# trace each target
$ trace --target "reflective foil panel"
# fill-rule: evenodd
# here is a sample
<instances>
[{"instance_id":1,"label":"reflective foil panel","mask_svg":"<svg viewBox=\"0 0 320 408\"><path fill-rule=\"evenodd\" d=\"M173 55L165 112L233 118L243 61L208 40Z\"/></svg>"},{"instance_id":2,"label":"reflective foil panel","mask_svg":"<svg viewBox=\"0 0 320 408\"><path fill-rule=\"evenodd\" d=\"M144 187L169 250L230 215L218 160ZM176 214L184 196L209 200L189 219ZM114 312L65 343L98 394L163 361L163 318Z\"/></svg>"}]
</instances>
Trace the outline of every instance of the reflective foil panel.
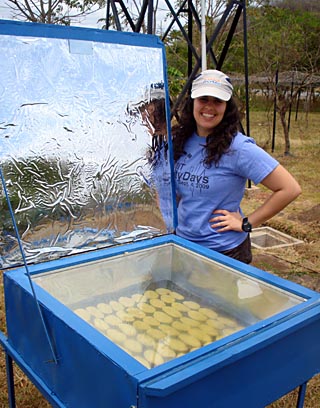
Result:
<instances>
[{"instance_id":1,"label":"reflective foil panel","mask_svg":"<svg viewBox=\"0 0 320 408\"><path fill-rule=\"evenodd\" d=\"M0 191L0 267L10 267L22 261L5 194L5 188L8 194L26 257L28 262L38 262L74 253L111 245L115 245L173 232L171 172L167 139L164 62L162 48L82 40L0 35L0 163L5 182Z\"/></svg>"}]
</instances>

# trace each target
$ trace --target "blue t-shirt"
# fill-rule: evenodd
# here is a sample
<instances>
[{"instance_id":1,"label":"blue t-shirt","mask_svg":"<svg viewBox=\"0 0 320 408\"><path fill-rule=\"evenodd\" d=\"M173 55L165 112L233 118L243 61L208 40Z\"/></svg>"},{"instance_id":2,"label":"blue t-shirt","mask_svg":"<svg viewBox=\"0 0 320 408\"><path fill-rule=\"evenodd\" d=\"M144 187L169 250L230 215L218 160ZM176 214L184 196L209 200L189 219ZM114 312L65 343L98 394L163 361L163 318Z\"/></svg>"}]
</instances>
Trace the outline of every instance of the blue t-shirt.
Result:
<instances>
[{"instance_id":1,"label":"blue t-shirt","mask_svg":"<svg viewBox=\"0 0 320 408\"><path fill-rule=\"evenodd\" d=\"M214 163L209 167L203 163L206 153L204 146L206 139L195 134L187 141L184 147L186 154L180 157L175 166L176 192L179 200L178 207L178 225L175 234L219 252L235 248L243 242L247 235L245 232L229 231L218 233L208 221L215 216L212 212L217 209L224 209L232 212L241 211L240 204L244 194L247 179L251 179L257 185L278 166L278 162L255 143L254 139L238 133L235 137L227 153L222 156L217 167Z\"/></svg>"}]
</instances>

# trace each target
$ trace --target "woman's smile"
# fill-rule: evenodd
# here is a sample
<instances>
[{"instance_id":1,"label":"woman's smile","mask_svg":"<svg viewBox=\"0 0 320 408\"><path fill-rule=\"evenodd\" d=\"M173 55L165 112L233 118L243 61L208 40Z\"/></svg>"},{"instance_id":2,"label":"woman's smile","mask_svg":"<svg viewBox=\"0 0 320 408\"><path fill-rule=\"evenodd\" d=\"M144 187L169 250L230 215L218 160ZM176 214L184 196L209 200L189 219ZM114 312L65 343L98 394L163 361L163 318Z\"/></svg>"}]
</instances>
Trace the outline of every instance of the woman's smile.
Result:
<instances>
[{"instance_id":1,"label":"woman's smile","mask_svg":"<svg viewBox=\"0 0 320 408\"><path fill-rule=\"evenodd\" d=\"M194 99L194 106L193 110L194 116L197 126L197 132L199 136L207 137L218 124L222 121L226 108L226 102L216 98L208 96L205 96Z\"/></svg>"}]
</instances>

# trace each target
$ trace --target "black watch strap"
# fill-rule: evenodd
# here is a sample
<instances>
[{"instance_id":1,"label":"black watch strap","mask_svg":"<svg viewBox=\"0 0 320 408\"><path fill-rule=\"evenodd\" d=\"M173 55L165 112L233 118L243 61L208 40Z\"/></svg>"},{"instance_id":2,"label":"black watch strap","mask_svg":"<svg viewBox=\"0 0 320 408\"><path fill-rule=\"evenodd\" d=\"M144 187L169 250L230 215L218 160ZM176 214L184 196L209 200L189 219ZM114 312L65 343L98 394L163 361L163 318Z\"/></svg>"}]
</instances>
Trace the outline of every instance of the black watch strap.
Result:
<instances>
[{"instance_id":1,"label":"black watch strap","mask_svg":"<svg viewBox=\"0 0 320 408\"><path fill-rule=\"evenodd\" d=\"M242 230L246 232L252 232L252 226L248 220L248 219L246 216L244 219L243 217L242 224Z\"/></svg>"}]
</instances>

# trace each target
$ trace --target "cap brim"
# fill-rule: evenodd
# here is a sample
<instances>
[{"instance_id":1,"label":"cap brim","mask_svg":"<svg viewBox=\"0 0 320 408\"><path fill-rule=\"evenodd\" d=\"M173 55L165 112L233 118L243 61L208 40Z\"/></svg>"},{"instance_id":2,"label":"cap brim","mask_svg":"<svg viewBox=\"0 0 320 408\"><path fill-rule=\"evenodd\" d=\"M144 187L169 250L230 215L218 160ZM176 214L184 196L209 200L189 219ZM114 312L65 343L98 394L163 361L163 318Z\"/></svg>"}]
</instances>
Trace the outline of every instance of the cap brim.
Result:
<instances>
[{"instance_id":1,"label":"cap brim","mask_svg":"<svg viewBox=\"0 0 320 408\"><path fill-rule=\"evenodd\" d=\"M220 89L211 86L209 87L201 87L192 91L191 96L192 100L193 99L204 96L211 96L220 99L224 101L228 101L231 99L232 93L224 91L225 90Z\"/></svg>"}]
</instances>

